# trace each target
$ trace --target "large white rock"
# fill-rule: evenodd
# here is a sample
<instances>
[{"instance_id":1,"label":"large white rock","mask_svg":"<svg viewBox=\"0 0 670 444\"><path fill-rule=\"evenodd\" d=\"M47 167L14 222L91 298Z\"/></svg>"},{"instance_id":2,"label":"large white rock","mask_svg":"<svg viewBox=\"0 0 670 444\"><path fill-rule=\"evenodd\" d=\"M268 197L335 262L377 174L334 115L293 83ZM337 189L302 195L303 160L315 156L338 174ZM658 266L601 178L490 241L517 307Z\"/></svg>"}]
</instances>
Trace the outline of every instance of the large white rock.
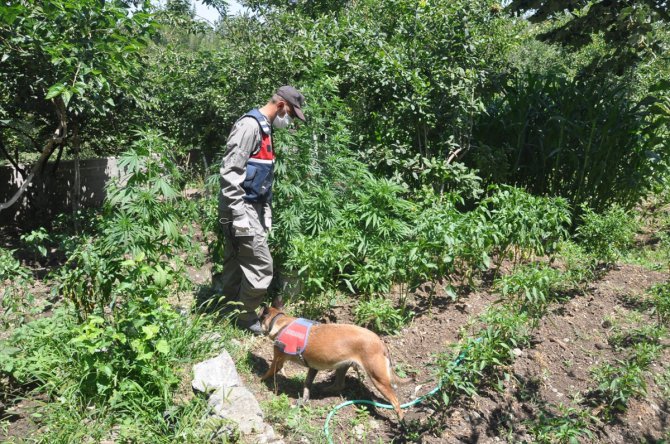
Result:
<instances>
[{"instance_id":1,"label":"large white rock","mask_svg":"<svg viewBox=\"0 0 670 444\"><path fill-rule=\"evenodd\" d=\"M212 392L208 401L213 413L220 417L234 421L238 424L238 428L241 433L246 435L254 433L260 433L264 431L266 426L263 420L263 413L255 397L249 390L244 387L233 387L229 389L222 388Z\"/></svg>"},{"instance_id":2,"label":"large white rock","mask_svg":"<svg viewBox=\"0 0 670 444\"><path fill-rule=\"evenodd\" d=\"M277 444L283 444L283 440L275 435L273 428L264 422L263 413L258 402L252 393L244 387L230 355L224 350L219 356L195 365L192 386L194 390L202 392L209 396L208 403L211 409L211 415L228 420L236 424L237 430L253 442L260 444L272 443Z\"/></svg>"},{"instance_id":3,"label":"large white rock","mask_svg":"<svg viewBox=\"0 0 670 444\"><path fill-rule=\"evenodd\" d=\"M241 386L242 382L236 370L233 360L227 352L223 351L219 356L197 364L193 367L194 377L192 384L193 389L206 394L213 391L223 388L229 389L237 386Z\"/></svg>"}]
</instances>

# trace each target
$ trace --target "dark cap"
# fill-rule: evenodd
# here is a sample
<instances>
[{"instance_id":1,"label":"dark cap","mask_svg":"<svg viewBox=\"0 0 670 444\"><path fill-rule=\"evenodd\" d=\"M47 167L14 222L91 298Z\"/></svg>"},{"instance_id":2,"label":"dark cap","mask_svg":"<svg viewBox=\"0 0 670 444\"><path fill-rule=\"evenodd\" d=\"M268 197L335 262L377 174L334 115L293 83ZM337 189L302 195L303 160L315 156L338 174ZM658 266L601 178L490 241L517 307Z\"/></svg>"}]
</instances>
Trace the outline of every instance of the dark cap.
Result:
<instances>
[{"instance_id":1,"label":"dark cap","mask_svg":"<svg viewBox=\"0 0 670 444\"><path fill-rule=\"evenodd\" d=\"M304 96L295 88L291 86L286 85L280 87L275 93L287 101L291 105L294 111L296 116L301 120L306 121L305 117L301 109L305 102Z\"/></svg>"}]
</instances>

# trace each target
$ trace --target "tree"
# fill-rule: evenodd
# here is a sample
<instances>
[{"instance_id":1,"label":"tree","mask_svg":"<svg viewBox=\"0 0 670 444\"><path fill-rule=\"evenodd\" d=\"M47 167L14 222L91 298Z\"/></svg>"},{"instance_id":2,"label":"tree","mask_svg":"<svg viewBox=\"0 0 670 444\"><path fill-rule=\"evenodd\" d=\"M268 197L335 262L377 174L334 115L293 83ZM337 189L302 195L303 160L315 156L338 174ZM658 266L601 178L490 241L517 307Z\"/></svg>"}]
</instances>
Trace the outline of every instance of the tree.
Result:
<instances>
[{"instance_id":1,"label":"tree","mask_svg":"<svg viewBox=\"0 0 670 444\"><path fill-rule=\"evenodd\" d=\"M539 34L538 39L546 41L555 42L573 47L582 47L592 42L594 35L601 33L611 52L603 60L593 61L606 71L614 71L619 74L623 73L626 67L633 65L642 60L650 53L662 54L666 49L656 30L670 24L669 0L597 0L593 1L577 0L513 0L507 8L512 12L526 15L529 20L535 23L559 19L559 24L546 31Z\"/></svg>"},{"instance_id":2,"label":"tree","mask_svg":"<svg viewBox=\"0 0 670 444\"><path fill-rule=\"evenodd\" d=\"M57 148L59 160L65 147L69 145L77 152L81 139L80 130L89 118L110 113L119 101L134 100L139 96L138 72L141 65L141 52L154 28L149 1L135 2L88 0L48 0L37 2L26 0L7 0L0 9L0 93L0 152L24 177L25 181L21 189L8 202L0 204L0 210L6 209L20 197ZM29 174L19 168L22 156L38 152L39 158ZM129 3L134 3L131 11Z\"/></svg>"}]
</instances>

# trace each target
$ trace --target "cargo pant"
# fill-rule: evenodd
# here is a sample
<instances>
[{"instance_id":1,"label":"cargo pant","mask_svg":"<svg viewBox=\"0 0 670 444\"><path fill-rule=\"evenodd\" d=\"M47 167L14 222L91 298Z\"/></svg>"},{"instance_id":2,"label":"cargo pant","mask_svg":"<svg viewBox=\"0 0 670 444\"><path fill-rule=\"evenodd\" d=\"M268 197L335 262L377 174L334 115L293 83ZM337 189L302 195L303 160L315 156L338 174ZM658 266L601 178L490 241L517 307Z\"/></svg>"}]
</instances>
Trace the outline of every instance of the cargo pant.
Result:
<instances>
[{"instance_id":1,"label":"cargo pant","mask_svg":"<svg viewBox=\"0 0 670 444\"><path fill-rule=\"evenodd\" d=\"M262 301L271 283L273 276L273 263L267 240L269 229L266 224L263 212L263 205L246 203L246 211L250 221L251 229L250 235L237 236L230 219L224 216L220 220L220 237L219 241L223 243L223 252L220 258L221 272L212 274L213 291L228 301L241 302L239 319L246 322L257 318L256 310Z\"/></svg>"}]
</instances>

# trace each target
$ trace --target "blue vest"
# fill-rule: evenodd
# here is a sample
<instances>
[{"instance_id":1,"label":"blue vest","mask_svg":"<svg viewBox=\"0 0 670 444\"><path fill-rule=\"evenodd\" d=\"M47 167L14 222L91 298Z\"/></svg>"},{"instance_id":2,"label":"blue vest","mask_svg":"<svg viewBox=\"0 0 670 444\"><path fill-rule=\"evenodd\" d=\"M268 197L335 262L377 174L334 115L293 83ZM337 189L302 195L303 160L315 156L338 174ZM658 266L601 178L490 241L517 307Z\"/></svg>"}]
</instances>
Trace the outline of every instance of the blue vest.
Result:
<instances>
[{"instance_id":1,"label":"blue vest","mask_svg":"<svg viewBox=\"0 0 670 444\"><path fill-rule=\"evenodd\" d=\"M258 122L261 134L261 143L251 155L247 163L246 172L246 176L242 186L245 192L244 200L253 203L264 203L272 201L272 187L274 175L274 163L275 159L274 152L272 145L272 129L266 118L257 109L253 109L242 117L252 117Z\"/></svg>"}]
</instances>

